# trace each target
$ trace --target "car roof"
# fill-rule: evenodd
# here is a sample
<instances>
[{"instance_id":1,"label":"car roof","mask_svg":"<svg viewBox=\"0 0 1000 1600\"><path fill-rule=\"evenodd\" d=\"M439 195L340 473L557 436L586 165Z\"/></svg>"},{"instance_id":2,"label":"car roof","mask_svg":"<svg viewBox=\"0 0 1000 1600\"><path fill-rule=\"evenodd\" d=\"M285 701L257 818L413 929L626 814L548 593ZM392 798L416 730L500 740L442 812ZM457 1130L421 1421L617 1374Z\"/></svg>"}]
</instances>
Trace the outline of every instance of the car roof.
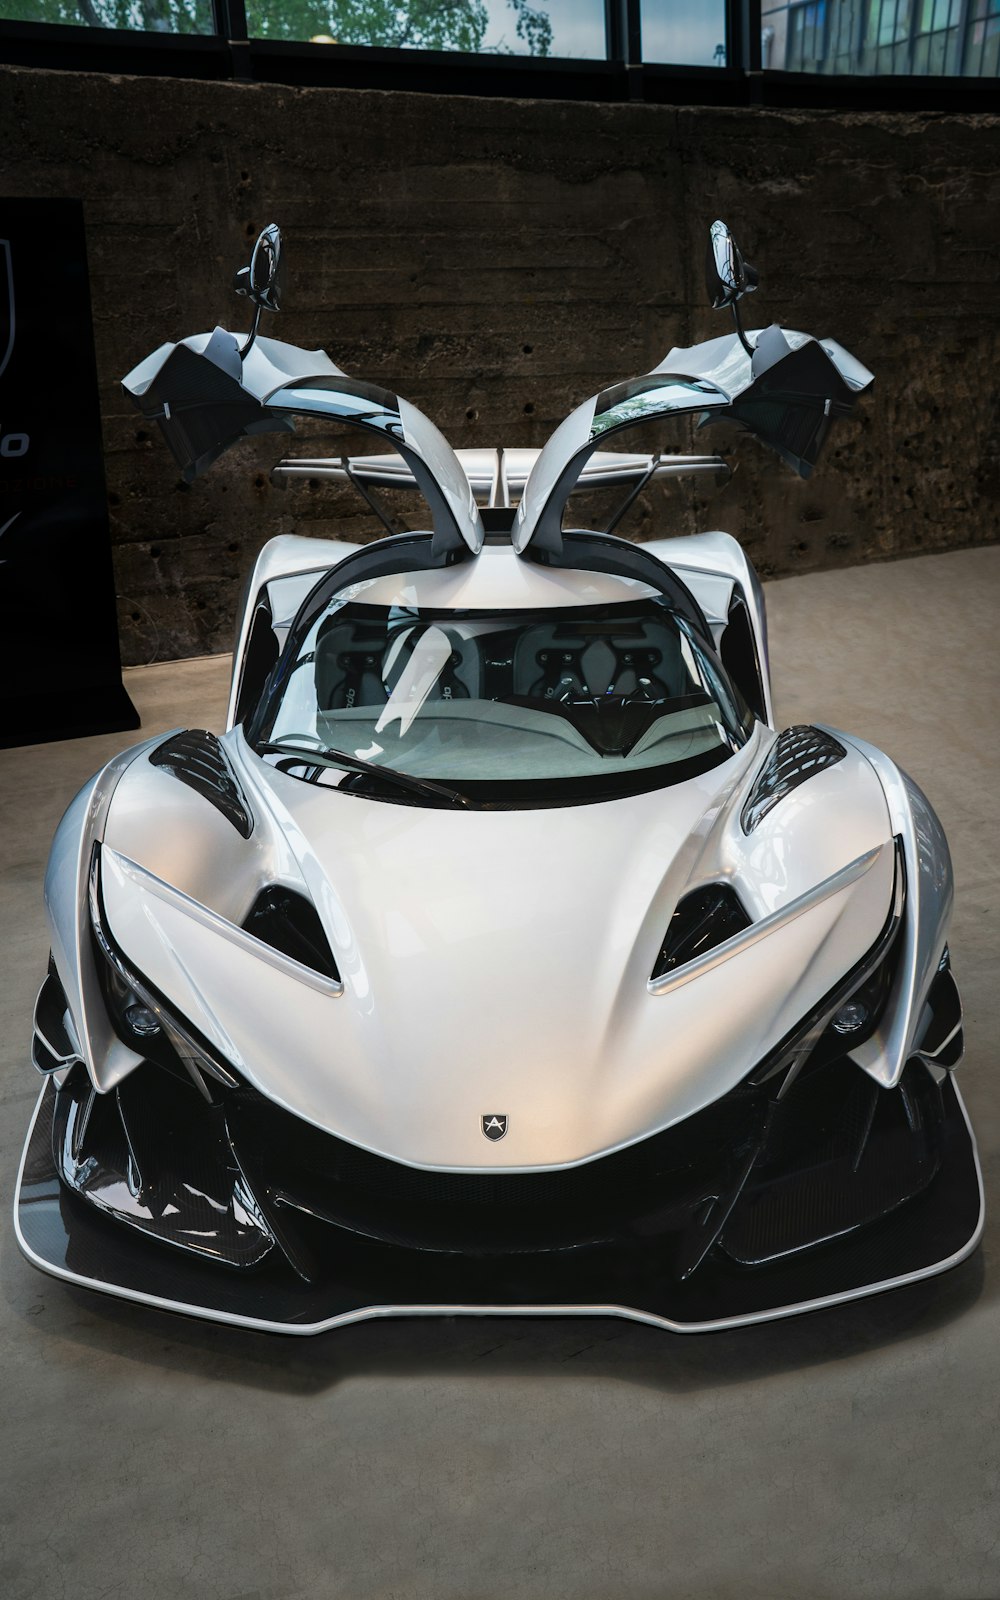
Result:
<instances>
[{"instance_id":1,"label":"car roof","mask_svg":"<svg viewBox=\"0 0 1000 1600\"><path fill-rule=\"evenodd\" d=\"M475 559L447 568L391 573L363 579L334 592L330 597L386 607L496 611L589 606L640 601L656 597L659 591L640 580L616 573L536 566L519 558L510 544L486 545Z\"/></svg>"}]
</instances>

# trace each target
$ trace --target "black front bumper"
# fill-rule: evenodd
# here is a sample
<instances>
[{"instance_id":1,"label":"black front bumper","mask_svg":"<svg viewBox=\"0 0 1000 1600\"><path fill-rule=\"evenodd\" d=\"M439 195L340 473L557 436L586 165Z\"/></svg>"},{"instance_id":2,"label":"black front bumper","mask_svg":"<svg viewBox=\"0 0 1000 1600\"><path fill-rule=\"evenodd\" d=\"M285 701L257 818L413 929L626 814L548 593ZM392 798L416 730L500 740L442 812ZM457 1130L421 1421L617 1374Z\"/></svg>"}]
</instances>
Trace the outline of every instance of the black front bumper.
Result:
<instances>
[{"instance_id":1,"label":"black front bumper","mask_svg":"<svg viewBox=\"0 0 1000 1600\"><path fill-rule=\"evenodd\" d=\"M914 1060L900 1089L880 1090L849 1061L802 1086L779 1111L744 1086L687 1122L609 1157L561 1172L520 1175L429 1173L377 1158L307 1126L244 1086L212 1108L150 1066L82 1118L89 1092L81 1071L60 1090L45 1084L26 1145L16 1200L17 1236L28 1259L44 1270L88 1287L198 1316L279 1331L311 1333L366 1316L421 1313L620 1314L681 1331L699 1331L781 1316L876 1292L948 1269L973 1251L982 1227L982 1189L974 1139L952 1078L938 1083ZM130 1222L123 1219L138 1194L141 1202ZM73 1188L66 1178L71 1143Z\"/></svg>"}]
</instances>

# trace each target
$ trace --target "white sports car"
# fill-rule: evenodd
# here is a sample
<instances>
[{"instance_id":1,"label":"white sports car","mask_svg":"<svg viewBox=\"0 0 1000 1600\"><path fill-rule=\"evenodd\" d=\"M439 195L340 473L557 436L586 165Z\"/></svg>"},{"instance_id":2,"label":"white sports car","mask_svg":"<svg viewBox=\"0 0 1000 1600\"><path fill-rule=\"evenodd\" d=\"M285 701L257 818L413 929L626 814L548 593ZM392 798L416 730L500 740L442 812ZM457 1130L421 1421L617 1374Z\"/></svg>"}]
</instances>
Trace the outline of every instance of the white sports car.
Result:
<instances>
[{"instance_id":1,"label":"white sports car","mask_svg":"<svg viewBox=\"0 0 1000 1600\"><path fill-rule=\"evenodd\" d=\"M236 439L317 416L376 434L389 455L281 462L276 475L348 479L376 509L387 485L422 491L433 527L356 546L296 537L275 538L260 552L239 624L227 732L175 731L118 755L72 801L54 840L45 886L53 955L35 1009L32 1060L44 1079L16 1186L17 1235L30 1261L56 1276L141 1302L259 1328L305 1334L388 1313L614 1313L678 1330L712 1330L827 1305L943 1271L973 1251L982 1227L982 1190L974 1141L953 1075L962 1053L961 1009L946 945L953 884L946 841L926 798L884 753L837 729L773 726L763 598L737 542L719 532L642 544L564 527L567 500L578 486L621 485L629 502L657 474L727 471L719 457L619 454L606 447L619 430L688 413L741 424L807 475L832 424L873 380L837 343L776 327L746 333L738 304L757 278L719 222L709 245L710 298L734 311L735 332L670 354L650 375L613 386L569 415L542 450L453 451L430 421L396 394L344 375L327 356L256 336L261 310L278 310L280 235L266 228L237 284L257 307L249 337L217 330L160 347L124 383L191 479Z\"/></svg>"}]
</instances>

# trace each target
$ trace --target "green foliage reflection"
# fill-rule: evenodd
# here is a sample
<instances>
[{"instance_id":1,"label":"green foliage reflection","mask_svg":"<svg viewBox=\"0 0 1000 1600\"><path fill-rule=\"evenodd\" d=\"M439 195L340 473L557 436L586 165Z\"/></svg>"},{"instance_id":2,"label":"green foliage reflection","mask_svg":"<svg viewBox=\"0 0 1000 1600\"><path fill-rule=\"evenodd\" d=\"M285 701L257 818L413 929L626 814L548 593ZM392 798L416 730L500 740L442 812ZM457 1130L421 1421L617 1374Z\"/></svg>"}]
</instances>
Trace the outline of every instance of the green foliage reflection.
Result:
<instances>
[{"instance_id":1,"label":"green foliage reflection","mask_svg":"<svg viewBox=\"0 0 1000 1600\"><path fill-rule=\"evenodd\" d=\"M481 52L490 18L486 0L247 0L247 19L251 37L294 40L327 39L341 44ZM132 30L177 33L211 33L214 27L211 0L0 0L0 18ZM551 54L552 24L546 9L527 0L506 0L518 45L502 43L497 48L505 52L522 51L539 57Z\"/></svg>"}]
</instances>

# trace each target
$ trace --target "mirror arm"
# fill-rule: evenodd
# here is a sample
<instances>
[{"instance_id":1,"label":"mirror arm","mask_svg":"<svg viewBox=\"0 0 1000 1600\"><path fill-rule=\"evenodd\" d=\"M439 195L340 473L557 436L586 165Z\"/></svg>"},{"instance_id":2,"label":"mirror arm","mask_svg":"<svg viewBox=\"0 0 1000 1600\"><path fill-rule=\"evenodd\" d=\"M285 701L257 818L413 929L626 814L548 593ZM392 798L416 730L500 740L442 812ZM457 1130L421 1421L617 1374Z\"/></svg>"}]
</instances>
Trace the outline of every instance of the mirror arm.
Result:
<instances>
[{"instance_id":1,"label":"mirror arm","mask_svg":"<svg viewBox=\"0 0 1000 1600\"><path fill-rule=\"evenodd\" d=\"M253 323L246 341L240 348L239 353L241 360L245 358L254 344L258 331L261 314L263 308L259 302L255 302Z\"/></svg>"},{"instance_id":2,"label":"mirror arm","mask_svg":"<svg viewBox=\"0 0 1000 1600\"><path fill-rule=\"evenodd\" d=\"M746 336L743 325L739 300L732 302L732 309L736 332L745 351L752 358L755 350Z\"/></svg>"}]
</instances>

